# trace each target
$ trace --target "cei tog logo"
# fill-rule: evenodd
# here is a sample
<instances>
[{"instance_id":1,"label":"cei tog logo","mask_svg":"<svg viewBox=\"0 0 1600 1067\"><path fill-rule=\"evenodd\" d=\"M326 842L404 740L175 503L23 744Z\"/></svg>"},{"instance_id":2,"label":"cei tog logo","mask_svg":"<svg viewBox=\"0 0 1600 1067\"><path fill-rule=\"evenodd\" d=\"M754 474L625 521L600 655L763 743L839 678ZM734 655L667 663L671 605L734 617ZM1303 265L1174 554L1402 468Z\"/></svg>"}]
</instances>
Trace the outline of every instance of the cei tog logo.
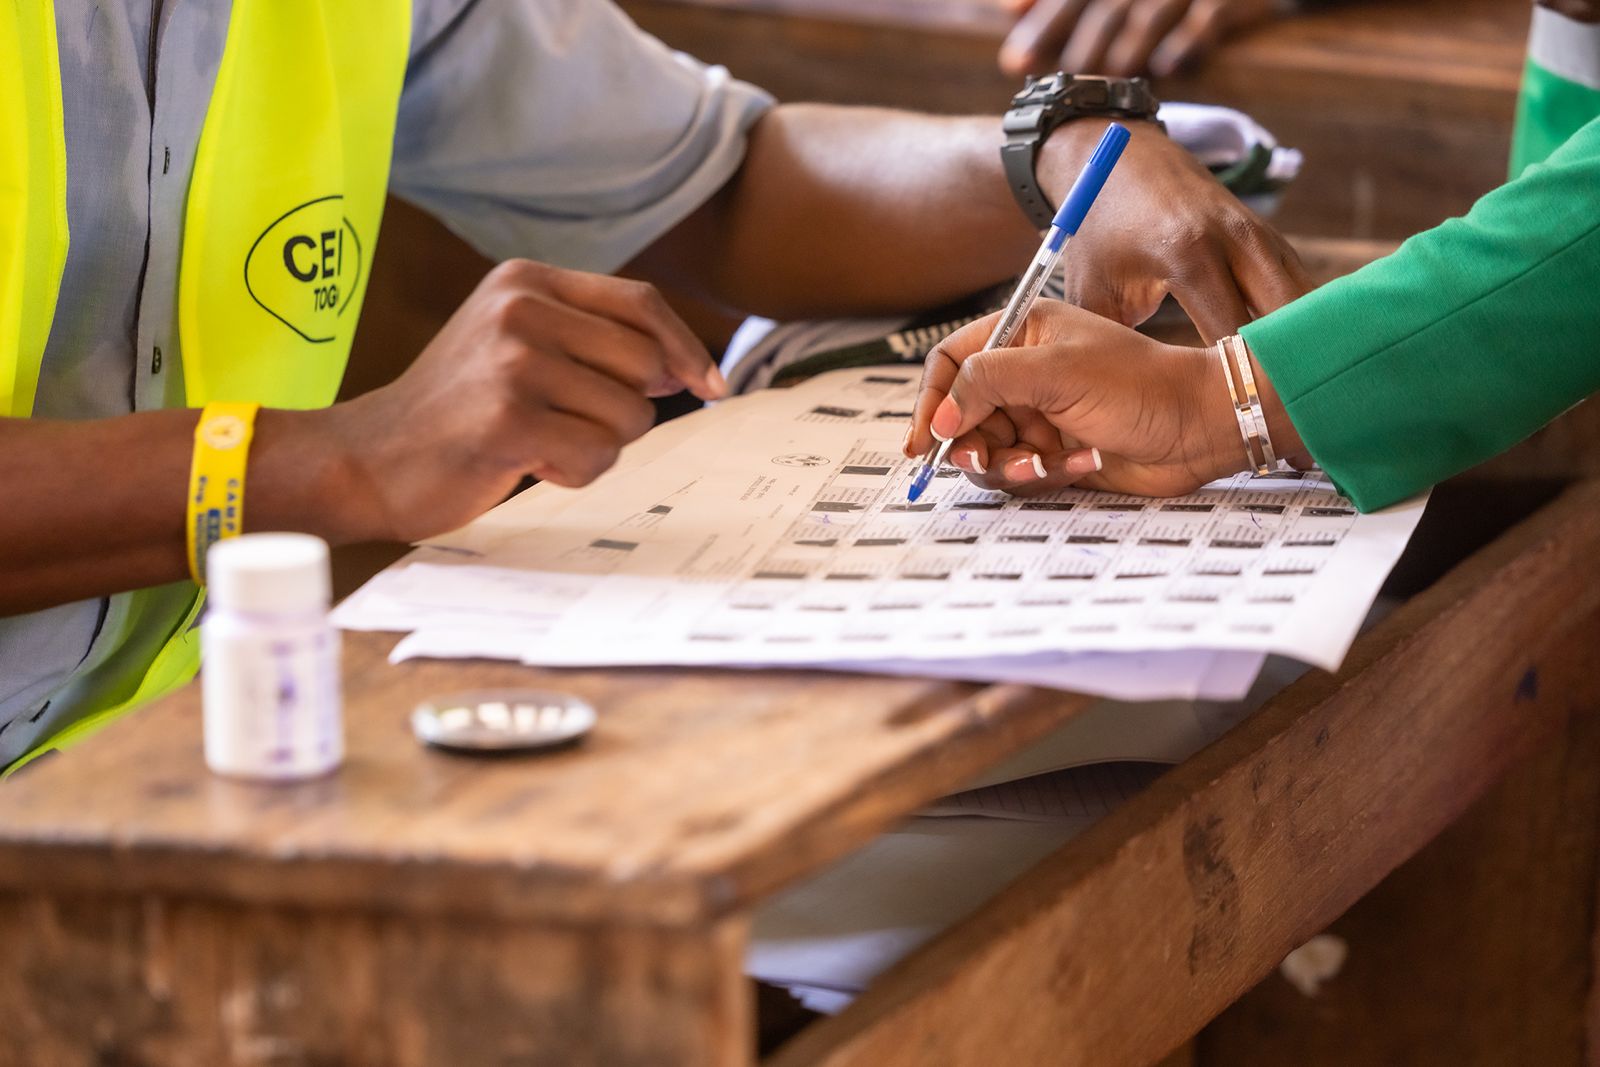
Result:
<instances>
[{"instance_id":1,"label":"cei tog logo","mask_svg":"<svg viewBox=\"0 0 1600 1067\"><path fill-rule=\"evenodd\" d=\"M311 200L285 213L272 223L252 245L245 262L245 284L256 303L306 341L325 344L339 335L340 319L360 284L363 266L363 246L344 210L344 199L340 194Z\"/></svg>"}]
</instances>

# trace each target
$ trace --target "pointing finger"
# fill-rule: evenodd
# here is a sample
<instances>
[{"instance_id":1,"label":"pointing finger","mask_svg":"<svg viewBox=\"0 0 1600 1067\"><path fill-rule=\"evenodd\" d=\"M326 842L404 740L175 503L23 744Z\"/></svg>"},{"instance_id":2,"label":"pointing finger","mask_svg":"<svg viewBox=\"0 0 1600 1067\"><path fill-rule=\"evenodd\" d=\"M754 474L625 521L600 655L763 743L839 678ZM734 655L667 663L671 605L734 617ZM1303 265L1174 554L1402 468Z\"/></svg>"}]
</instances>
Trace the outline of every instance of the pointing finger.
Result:
<instances>
[{"instance_id":1,"label":"pointing finger","mask_svg":"<svg viewBox=\"0 0 1600 1067\"><path fill-rule=\"evenodd\" d=\"M904 445L905 455L916 456L926 452L932 442L929 426L934 413L947 394L959 371L963 361L980 350L991 333L999 316L998 312L960 328L935 346L925 359L923 377L916 403L913 409L912 426Z\"/></svg>"},{"instance_id":2,"label":"pointing finger","mask_svg":"<svg viewBox=\"0 0 1600 1067\"><path fill-rule=\"evenodd\" d=\"M654 338L661 348L667 374L702 400L715 400L727 395L726 382L706 348L668 304L657 288L645 282L573 271L561 271L552 279L551 288L557 296L588 311L608 316Z\"/></svg>"}]
</instances>

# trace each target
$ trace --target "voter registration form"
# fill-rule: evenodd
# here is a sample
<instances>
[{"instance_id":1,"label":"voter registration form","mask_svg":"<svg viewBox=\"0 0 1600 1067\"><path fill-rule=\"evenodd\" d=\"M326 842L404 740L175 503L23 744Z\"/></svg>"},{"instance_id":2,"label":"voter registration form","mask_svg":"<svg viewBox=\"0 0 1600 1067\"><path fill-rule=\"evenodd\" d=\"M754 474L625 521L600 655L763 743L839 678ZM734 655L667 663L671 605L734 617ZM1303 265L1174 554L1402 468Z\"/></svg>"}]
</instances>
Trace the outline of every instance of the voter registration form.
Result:
<instances>
[{"instance_id":1,"label":"voter registration form","mask_svg":"<svg viewBox=\"0 0 1600 1067\"><path fill-rule=\"evenodd\" d=\"M1157 500L1071 489L1025 498L982 489L946 467L918 503L908 503L905 489L918 464L898 451L920 378L915 369L869 368L834 372L796 387L731 400L656 430L634 445L621 468L582 492L538 486L451 535L429 542L363 588L335 613L343 627L411 632L396 654L501 656L549 666L646 665L821 665L938 673L941 664L1001 659L1167 653L1190 657L1190 669L1250 677L1267 651L1335 669L1423 511L1423 498L1365 517L1319 472L1237 476L1181 498Z\"/></svg>"}]
</instances>

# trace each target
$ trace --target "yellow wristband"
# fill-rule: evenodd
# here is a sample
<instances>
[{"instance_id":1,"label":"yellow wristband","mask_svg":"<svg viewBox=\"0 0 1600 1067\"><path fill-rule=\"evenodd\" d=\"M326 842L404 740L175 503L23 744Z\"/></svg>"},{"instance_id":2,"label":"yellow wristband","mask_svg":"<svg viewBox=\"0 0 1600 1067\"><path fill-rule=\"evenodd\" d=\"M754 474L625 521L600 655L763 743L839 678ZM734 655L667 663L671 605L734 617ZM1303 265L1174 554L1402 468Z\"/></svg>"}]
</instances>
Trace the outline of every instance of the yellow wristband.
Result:
<instances>
[{"instance_id":1,"label":"yellow wristband","mask_svg":"<svg viewBox=\"0 0 1600 1067\"><path fill-rule=\"evenodd\" d=\"M215 402L205 406L195 430L187 511L186 544L191 575L197 584L205 584L205 555L213 543L239 535L242 528L247 457L259 404Z\"/></svg>"}]
</instances>

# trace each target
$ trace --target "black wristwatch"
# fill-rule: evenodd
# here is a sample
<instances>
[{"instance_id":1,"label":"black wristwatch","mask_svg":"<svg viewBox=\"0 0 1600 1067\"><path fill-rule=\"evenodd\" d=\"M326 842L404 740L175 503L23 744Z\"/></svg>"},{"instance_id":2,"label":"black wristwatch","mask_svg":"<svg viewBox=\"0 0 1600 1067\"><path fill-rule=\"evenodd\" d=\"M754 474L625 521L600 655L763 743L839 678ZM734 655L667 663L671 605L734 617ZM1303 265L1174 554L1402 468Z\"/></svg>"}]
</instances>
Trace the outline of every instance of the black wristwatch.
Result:
<instances>
[{"instance_id":1,"label":"black wristwatch","mask_svg":"<svg viewBox=\"0 0 1600 1067\"><path fill-rule=\"evenodd\" d=\"M1055 211L1038 185L1035 168L1039 147L1055 128L1073 118L1100 116L1157 122L1159 102L1146 80L1067 75L1058 73L1041 78L1029 77L1004 116L1003 129L1006 139L1001 152L1005 172L1013 193L1025 214L1041 231L1049 227Z\"/></svg>"}]
</instances>

